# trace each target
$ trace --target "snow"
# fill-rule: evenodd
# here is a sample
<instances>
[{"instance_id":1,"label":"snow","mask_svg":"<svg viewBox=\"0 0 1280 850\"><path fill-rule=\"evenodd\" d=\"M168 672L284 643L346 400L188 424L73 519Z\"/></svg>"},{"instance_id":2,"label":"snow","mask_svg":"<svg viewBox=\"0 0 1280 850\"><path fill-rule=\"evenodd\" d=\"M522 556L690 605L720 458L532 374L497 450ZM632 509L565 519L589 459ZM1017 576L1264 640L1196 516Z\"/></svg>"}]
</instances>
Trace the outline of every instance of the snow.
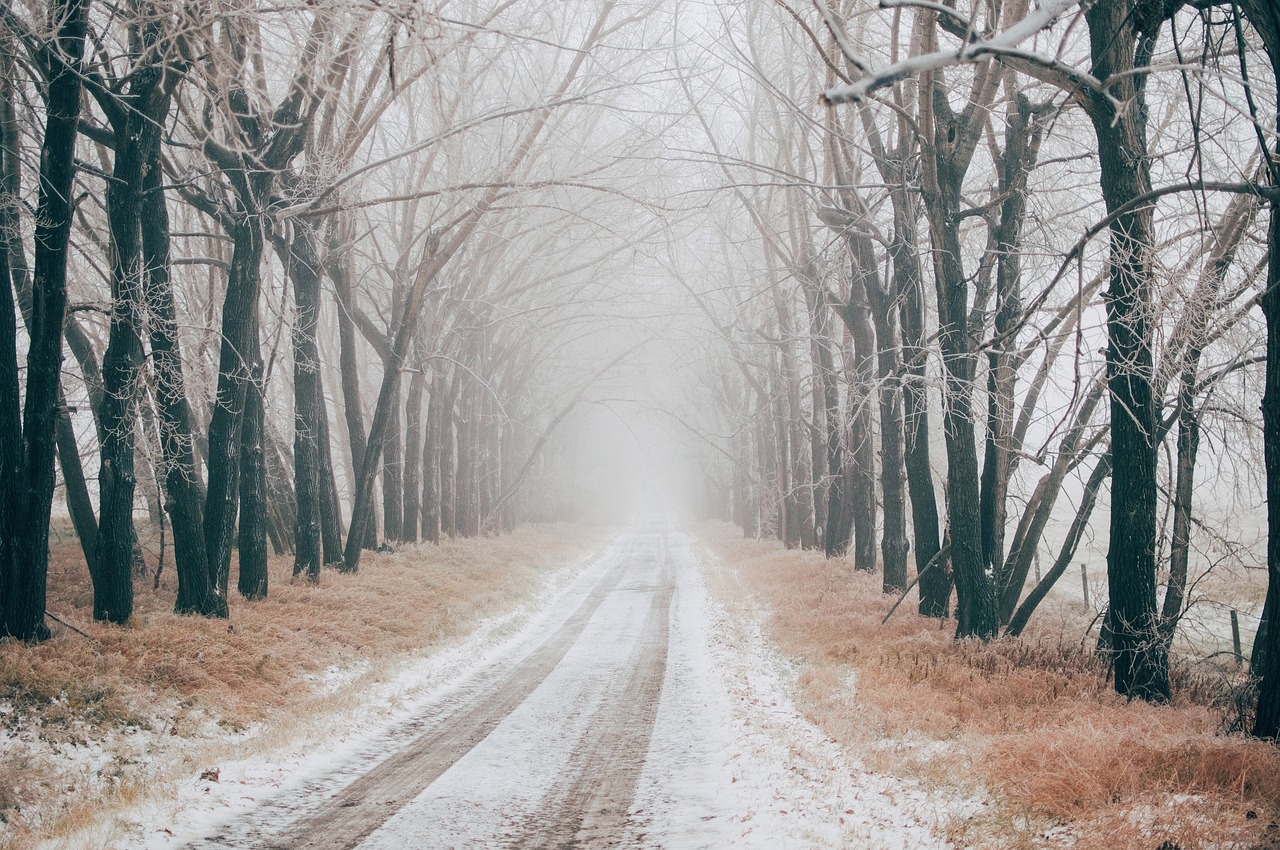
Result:
<instances>
[{"instance_id":1,"label":"snow","mask_svg":"<svg viewBox=\"0 0 1280 850\"><path fill-rule=\"evenodd\" d=\"M872 773L805 719L790 698L798 670L763 636L760 610L727 610L711 598L688 536L671 532L667 541L676 583L671 605L669 643L662 693L622 846L652 848L866 848L945 848L945 825L979 808L975 801L940 799L913 781ZM149 796L110 821L42 849L93 847L157 850L178 847L244 847L313 809L433 722L449 699L511 670L556 631L605 573L625 557L626 535L519 613L485 622L463 643L408 664L388 680L368 689L357 706L290 731L296 738L269 746L260 728L224 736L224 758L198 761L189 753L187 777L171 796ZM480 743L359 845L361 850L508 846L535 819L593 728L593 719L626 679L645 621L658 567L632 569L606 598L558 667ZM349 685L362 670L333 668L316 677L313 687L330 693ZM217 768L217 781L199 778L203 771Z\"/></svg>"},{"instance_id":2,"label":"snow","mask_svg":"<svg viewBox=\"0 0 1280 850\"><path fill-rule=\"evenodd\" d=\"M673 613L673 638L663 702L636 807L650 811L652 846L670 848L862 848L866 850L947 847L938 834L949 819L977 808L971 801L936 802L932 793L916 783L868 772L801 715L790 697L798 671L762 634L760 610L728 611L711 598L688 543L677 549L679 583Z\"/></svg>"}]
</instances>

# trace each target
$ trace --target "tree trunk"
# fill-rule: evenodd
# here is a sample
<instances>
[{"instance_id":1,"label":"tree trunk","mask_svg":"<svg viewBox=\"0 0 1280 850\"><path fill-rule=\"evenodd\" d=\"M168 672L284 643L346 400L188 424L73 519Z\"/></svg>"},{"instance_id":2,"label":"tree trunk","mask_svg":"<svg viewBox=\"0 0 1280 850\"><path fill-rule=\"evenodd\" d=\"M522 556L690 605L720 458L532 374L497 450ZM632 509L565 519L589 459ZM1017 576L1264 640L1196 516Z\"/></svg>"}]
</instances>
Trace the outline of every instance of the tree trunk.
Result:
<instances>
[{"instance_id":1,"label":"tree trunk","mask_svg":"<svg viewBox=\"0 0 1280 850\"><path fill-rule=\"evenodd\" d=\"M250 365L249 382L246 388L243 419L240 436L239 520L237 553L238 561L238 592L249 601L264 599L268 593L267 532L268 513L266 480L263 364L260 349L256 309L253 318L254 327L249 336L245 355Z\"/></svg>"},{"instance_id":2,"label":"tree trunk","mask_svg":"<svg viewBox=\"0 0 1280 850\"><path fill-rule=\"evenodd\" d=\"M1004 199L992 238L996 259L996 309L994 323L995 343L988 352L987 384L988 388L987 423L981 483L981 524L983 561L997 576L1004 561L1004 547L1009 482L1014 468L1014 411L1017 370L1014 362L1017 346L1015 327L1022 316L1021 287L1021 236L1026 207L1026 179L1037 161L1042 130L1028 97L1014 90L1013 73L1007 71L1005 87L1012 99L1008 112L1003 155L999 164L998 190Z\"/></svg>"},{"instance_id":3,"label":"tree trunk","mask_svg":"<svg viewBox=\"0 0 1280 850\"><path fill-rule=\"evenodd\" d=\"M324 565L340 565L343 561L343 529L340 503L332 459L332 442L330 438L328 408L325 399L322 377L318 377L319 417L316 423L320 468L320 485L321 489L320 516Z\"/></svg>"},{"instance_id":4,"label":"tree trunk","mask_svg":"<svg viewBox=\"0 0 1280 850\"><path fill-rule=\"evenodd\" d=\"M928 397L926 378L925 307L917 238L918 202L904 184L891 189L894 217L894 226L889 251L892 260L893 290L898 301L902 332L904 440L904 463L911 506L915 564L919 581L919 612L922 616L943 618L948 615L953 584L951 571L940 566L926 570L941 548L938 511L930 455Z\"/></svg>"},{"instance_id":5,"label":"tree trunk","mask_svg":"<svg viewBox=\"0 0 1280 850\"><path fill-rule=\"evenodd\" d=\"M1259 640L1264 641L1262 669L1253 671L1261 677L1253 735L1272 740L1280 736L1280 665L1274 662L1280 655L1280 629L1272 627L1280 613L1280 206L1274 200L1271 205L1268 232L1268 268L1266 282L1260 301L1267 324L1267 344L1262 407L1268 526L1267 562L1268 566L1268 584L1263 616L1266 629L1259 628ZM1280 78L1280 9L1270 0L1241 0L1241 5L1255 29L1261 36L1271 63L1274 78ZM1266 163L1271 186L1280 185L1280 160L1273 151ZM1280 111L1275 123L1280 130ZM1276 103L1280 108L1280 91Z\"/></svg>"},{"instance_id":6,"label":"tree trunk","mask_svg":"<svg viewBox=\"0 0 1280 850\"><path fill-rule=\"evenodd\" d=\"M322 464L320 444L323 421L326 417L320 382L320 358L316 335L320 296L319 266L317 237L311 224L304 219L294 222L293 236L288 253L290 278L293 282L297 313L293 334L294 362L294 468L297 509L295 525L295 549L294 576L305 575L309 581L318 582L322 560Z\"/></svg>"},{"instance_id":7,"label":"tree trunk","mask_svg":"<svg viewBox=\"0 0 1280 850\"><path fill-rule=\"evenodd\" d=\"M1080 443L1095 409L1100 402L1106 386L1104 381L1097 381L1090 387L1081 404L1073 424L1061 441L1053 465L1040 481L1028 503L1017 529L1007 558L996 571L996 586L1000 601L1000 618L1003 625L1012 617L1031 569L1035 554L1054 509L1057 498L1068 473L1076 465L1081 449Z\"/></svg>"},{"instance_id":8,"label":"tree trunk","mask_svg":"<svg viewBox=\"0 0 1280 850\"><path fill-rule=\"evenodd\" d=\"M1097 100L1089 111L1098 138L1101 188L1108 213L1114 216L1110 226L1109 286L1106 295L1108 326L1107 370L1111 399L1112 459L1112 503L1108 560L1109 617L1116 692L1157 702L1169 700L1167 651L1159 638L1155 578L1157 475L1157 400L1152 396L1152 339L1148 319L1153 299L1152 244L1152 206L1122 210L1130 201L1150 191L1150 166L1146 146L1143 68L1154 46L1154 35L1135 38L1148 0L1123 0L1086 9L1095 78L1114 81L1112 94L1131 106L1117 115L1105 101Z\"/></svg>"},{"instance_id":9,"label":"tree trunk","mask_svg":"<svg viewBox=\"0 0 1280 850\"><path fill-rule=\"evenodd\" d=\"M1110 473L1111 463L1109 454L1100 457L1085 486L1081 501L1058 557L1049 571L1041 579L1011 617L1004 633L1008 636L1016 636L1022 633L1035 609L1065 572L1075 554L1078 544L1088 525L1088 521L1095 506L1098 492Z\"/></svg>"},{"instance_id":10,"label":"tree trunk","mask_svg":"<svg viewBox=\"0 0 1280 850\"><path fill-rule=\"evenodd\" d=\"M359 365L356 347L356 332L352 316L354 296L341 245L335 235L329 244L330 259L325 268L334 284L337 307L341 385L343 405L350 445L350 456L355 476L351 485L353 490L363 464L366 447L366 437L359 380ZM359 542L366 548L372 548L376 543L376 529L371 515L361 525L364 538Z\"/></svg>"},{"instance_id":11,"label":"tree trunk","mask_svg":"<svg viewBox=\"0 0 1280 850\"><path fill-rule=\"evenodd\" d=\"M226 598L216 593L216 582L205 547L202 486L193 437L194 419L186 392L172 284L169 272L170 227L157 150L145 174L141 229L146 272L144 283L149 325L148 339L155 378L155 393L160 422L160 438L168 512L173 539L175 571L178 579L175 613L227 617Z\"/></svg>"},{"instance_id":12,"label":"tree trunk","mask_svg":"<svg viewBox=\"0 0 1280 850\"><path fill-rule=\"evenodd\" d=\"M134 535L133 512L136 483L135 464L136 405L142 359L138 311L141 294L142 262L140 238L141 193L144 164L154 159L148 150L159 145L159 126L151 119L150 100L162 77L159 67L151 66L136 70L129 84L129 94L121 99L118 111L112 110L115 157L112 176L107 188L107 210L111 244L111 286L112 308L108 343L102 366L104 394L100 418L103 437L100 448L99 486L100 500L97 552L98 568L94 580L94 620L125 623L133 612L132 572Z\"/></svg>"},{"instance_id":13,"label":"tree trunk","mask_svg":"<svg viewBox=\"0 0 1280 850\"><path fill-rule=\"evenodd\" d=\"M209 458L208 463L209 476L205 512L206 553L214 576L216 591L223 599L227 599L232 545L240 496L241 453L242 431L254 369L252 357L257 354L259 269L263 247L263 234L256 219L238 221L229 229L233 242L233 254L222 314L222 340L220 352L217 397L208 429Z\"/></svg>"},{"instance_id":14,"label":"tree trunk","mask_svg":"<svg viewBox=\"0 0 1280 850\"><path fill-rule=\"evenodd\" d=\"M405 407L405 443L403 520L401 530L401 538L407 542L417 542L421 510L421 472L423 451L422 418L422 398L425 385L426 371L419 367L411 380Z\"/></svg>"},{"instance_id":15,"label":"tree trunk","mask_svg":"<svg viewBox=\"0 0 1280 850\"><path fill-rule=\"evenodd\" d=\"M389 402L386 436L383 449L382 478L383 511L384 525L383 532L386 541L402 541L404 479L403 481L401 415L400 393L398 389Z\"/></svg>"},{"instance_id":16,"label":"tree trunk","mask_svg":"<svg viewBox=\"0 0 1280 850\"><path fill-rule=\"evenodd\" d=\"M0 566L8 571L0 619L0 636L10 636L25 641L40 641L50 636L45 621L48 555L48 534L54 486L55 434L59 397L63 326L67 300L66 279L68 248L73 212L74 149L80 111L82 68L88 0L54 0L50 18L58 22L57 39L43 48L49 71L46 126L40 159L40 188L36 219L33 288L33 312L27 361L26 394L21 431L23 454L17 497L10 506L12 543L9 562Z\"/></svg>"},{"instance_id":17,"label":"tree trunk","mask_svg":"<svg viewBox=\"0 0 1280 850\"><path fill-rule=\"evenodd\" d=\"M461 369L455 366L448 388L441 400L438 437L439 443L439 518L441 529L441 534L453 538L456 534L456 494L455 429L454 403L459 385Z\"/></svg>"},{"instance_id":18,"label":"tree trunk","mask_svg":"<svg viewBox=\"0 0 1280 850\"><path fill-rule=\"evenodd\" d=\"M441 455L441 422L444 414L443 403L443 376L437 372L432 376L422 454L422 540L436 544L440 543L441 529L441 513L440 473Z\"/></svg>"},{"instance_id":19,"label":"tree trunk","mask_svg":"<svg viewBox=\"0 0 1280 850\"><path fill-rule=\"evenodd\" d=\"M91 579L96 575L98 567L96 544L98 537L97 521L84 473L71 417L63 398L60 402L61 413L58 418L56 436L58 457L63 479L65 496L69 513L83 552ZM21 443L14 441L15 447ZM4 308L0 302L0 310Z\"/></svg>"},{"instance_id":20,"label":"tree trunk","mask_svg":"<svg viewBox=\"0 0 1280 850\"><path fill-rule=\"evenodd\" d=\"M13 104L13 52L10 39L0 34L0 188L0 432L12 437L0 441L0 635L8 635L8 600L19 578L15 568L21 489L19 485L23 466L23 452L20 371L18 362L17 307L14 297L21 273L15 266L21 253L16 202L20 190L18 149L19 139ZM91 540L80 539L87 554L92 551L96 533L96 522Z\"/></svg>"}]
</instances>

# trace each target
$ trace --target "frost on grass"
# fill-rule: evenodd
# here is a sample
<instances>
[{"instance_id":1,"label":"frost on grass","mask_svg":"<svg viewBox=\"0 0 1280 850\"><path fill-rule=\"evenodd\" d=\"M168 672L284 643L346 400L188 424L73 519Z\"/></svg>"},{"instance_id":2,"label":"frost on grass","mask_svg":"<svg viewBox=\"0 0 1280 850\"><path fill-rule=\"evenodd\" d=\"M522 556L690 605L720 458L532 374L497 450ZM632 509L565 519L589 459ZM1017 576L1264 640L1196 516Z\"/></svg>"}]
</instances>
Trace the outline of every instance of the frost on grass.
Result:
<instances>
[{"instance_id":1,"label":"frost on grass","mask_svg":"<svg viewBox=\"0 0 1280 850\"><path fill-rule=\"evenodd\" d=\"M952 812L940 807L945 834L959 845L991 847L1072 847L1081 850L1112 850L1119 846L1248 847L1270 840L1267 826L1280 820L1280 752L1266 743L1221 734L1222 712L1210 683L1193 671L1179 670L1173 707L1125 701L1114 694L1103 666L1079 640L1085 624L1061 618L1049 618L1019 639L984 644L952 641L954 624L919 617L902 605L885 626L880 623L893 600L881 594L879 577L856 573L847 562L746 540L728 526L703 526L702 537L720 556L724 575L713 586L726 605L765 610L764 632L796 666L794 689L799 709L852 759L876 773L914 780L934 799L975 797L989 804Z\"/></svg>"}]
</instances>

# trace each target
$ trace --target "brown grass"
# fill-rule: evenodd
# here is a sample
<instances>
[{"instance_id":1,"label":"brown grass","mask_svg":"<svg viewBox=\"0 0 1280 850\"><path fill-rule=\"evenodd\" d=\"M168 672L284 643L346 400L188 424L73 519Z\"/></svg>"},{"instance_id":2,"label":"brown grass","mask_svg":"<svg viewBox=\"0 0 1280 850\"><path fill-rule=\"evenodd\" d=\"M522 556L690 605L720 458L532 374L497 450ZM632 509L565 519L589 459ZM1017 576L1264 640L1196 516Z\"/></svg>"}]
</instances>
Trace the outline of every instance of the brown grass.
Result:
<instances>
[{"instance_id":1,"label":"brown grass","mask_svg":"<svg viewBox=\"0 0 1280 850\"><path fill-rule=\"evenodd\" d=\"M269 598L248 604L234 595L229 621L172 615L176 583L170 567L156 593L140 578L134 619L124 628L91 622L91 592L77 543L55 544L50 566L49 609L89 635L87 639L53 622L54 638L35 647L0 641L0 730L13 736L0 749L0 850L23 850L39 839L75 829L138 793L126 744L130 730L149 729L160 734L154 741L208 736L211 723L232 732L260 722L265 737L306 720L309 714L350 707L314 686L319 672L331 669L363 671L361 682L383 675L405 658L460 640L483 619L511 611L538 591L556 570L582 559L603 538L603 530L556 525L525 527L506 537L444 543L440 546L407 546L397 553L367 553L356 576L326 571L317 585L291 582L291 558L271 561ZM110 749L120 743L122 754L89 775L72 775L57 754L90 743Z\"/></svg>"},{"instance_id":2,"label":"brown grass","mask_svg":"<svg viewBox=\"0 0 1280 850\"><path fill-rule=\"evenodd\" d=\"M885 626L880 623L893 601L880 592L880 577L855 573L848 562L742 539L736 528L717 524L702 527L703 540L719 555L721 567L710 583L718 598L730 605L762 605L769 613L765 627L783 652L800 662L799 703L814 723L855 752L868 768L915 778L958 793L984 793L993 800L988 812L948 829L958 846L1120 848L1268 847L1280 816L1280 751L1268 744L1220 733L1223 717L1213 702L1227 689L1223 678L1181 667L1174 706L1154 707L1115 696L1104 667L1074 633L1059 623L1017 639L984 644L952 641L954 623L919 618L905 601Z\"/></svg>"}]
</instances>

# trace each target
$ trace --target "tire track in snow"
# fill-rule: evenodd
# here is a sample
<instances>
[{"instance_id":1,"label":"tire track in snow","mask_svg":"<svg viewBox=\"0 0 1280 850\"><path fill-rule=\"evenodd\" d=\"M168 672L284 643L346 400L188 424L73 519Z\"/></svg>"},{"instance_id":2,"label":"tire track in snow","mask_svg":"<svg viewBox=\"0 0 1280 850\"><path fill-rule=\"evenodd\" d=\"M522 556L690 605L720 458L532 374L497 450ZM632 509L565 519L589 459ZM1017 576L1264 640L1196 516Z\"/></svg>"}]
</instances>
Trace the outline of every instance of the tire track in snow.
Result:
<instances>
[{"instance_id":1,"label":"tire track in snow","mask_svg":"<svg viewBox=\"0 0 1280 850\"><path fill-rule=\"evenodd\" d=\"M629 837L639 842L641 836L625 836L640 774L646 759L665 678L670 629L670 613L675 584L668 548L669 538L665 528L660 539L658 583L636 589L651 594L650 606L631 671L625 686L592 720L590 727L571 757L565 780L548 793L537 815L525 826L525 832L510 845L517 850L540 848L581 848L618 847Z\"/></svg>"},{"instance_id":2,"label":"tire track in snow","mask_svg":"<svg viewBox=\"0 0 1280 850\"><path fill-rule=\"evenodd\" d=\"M318 809L274 837L262 839L259 830L251 829L247 835L253 846L267 850L351 850L484 739L547 678L578 639L604 600L616 587L627 569L630 546L555 633L510 671L499 670L492 684L466 694L456 707L434 714L438 722L403 748L326 800ZM191 845L194 850L246 847L238 837L219 835ZM270 829L271 815L266 805L251 817ZM297 800L280 802L285 807Z\"/></svg>"}]
</instances>

